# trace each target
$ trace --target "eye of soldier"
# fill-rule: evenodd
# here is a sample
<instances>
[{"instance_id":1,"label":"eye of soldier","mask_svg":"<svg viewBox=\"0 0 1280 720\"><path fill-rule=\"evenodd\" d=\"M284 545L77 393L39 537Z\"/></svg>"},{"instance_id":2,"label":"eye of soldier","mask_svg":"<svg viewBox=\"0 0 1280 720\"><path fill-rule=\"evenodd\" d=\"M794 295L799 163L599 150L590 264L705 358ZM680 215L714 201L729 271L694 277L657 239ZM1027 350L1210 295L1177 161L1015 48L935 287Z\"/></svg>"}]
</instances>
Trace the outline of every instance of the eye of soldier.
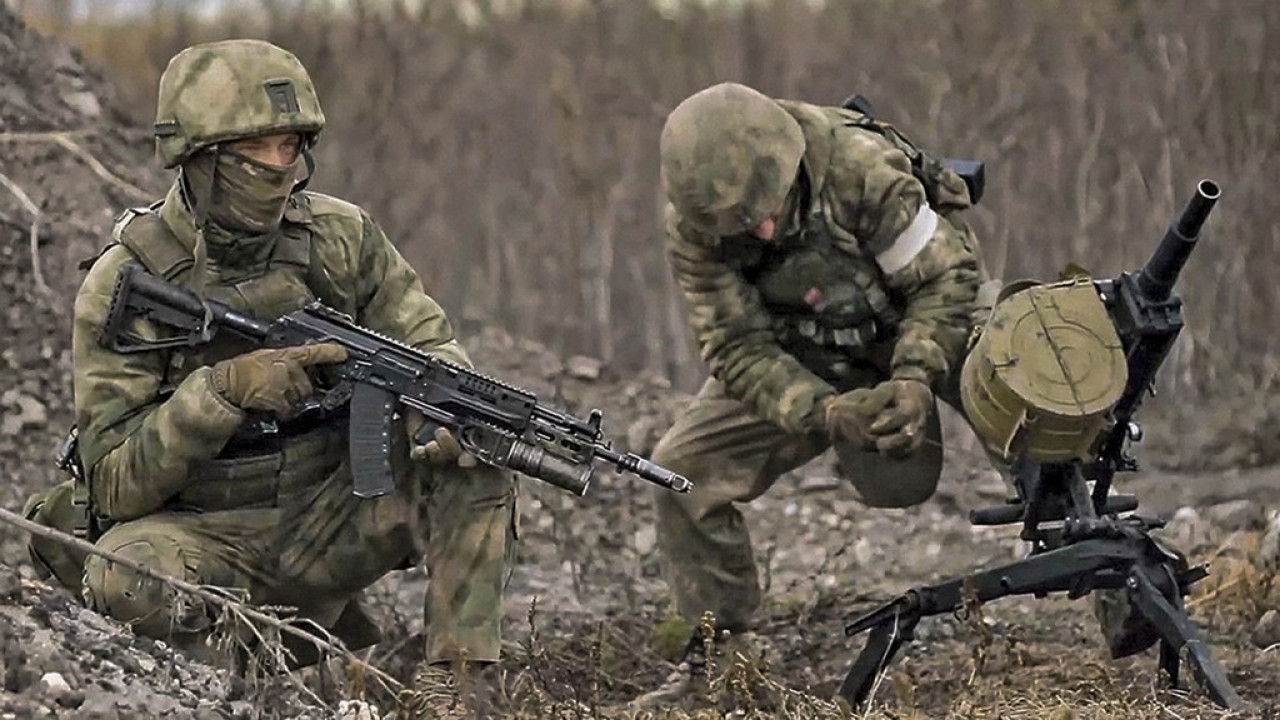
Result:
<instances>
[{"instance_id":1,"label":"eye of soldier","mask_svg":"<svg viewBox=\"0 0 1280 720\"><path fill-rule=\"evenodd\" d=\"M286 135L272 135L240 140L233 143L231 147L234 151L258 161L273 165L284 166L293 164L297 159L300 153L301 143L300 137L295 133L290 133Z\"/></svg>"}]
</instances>

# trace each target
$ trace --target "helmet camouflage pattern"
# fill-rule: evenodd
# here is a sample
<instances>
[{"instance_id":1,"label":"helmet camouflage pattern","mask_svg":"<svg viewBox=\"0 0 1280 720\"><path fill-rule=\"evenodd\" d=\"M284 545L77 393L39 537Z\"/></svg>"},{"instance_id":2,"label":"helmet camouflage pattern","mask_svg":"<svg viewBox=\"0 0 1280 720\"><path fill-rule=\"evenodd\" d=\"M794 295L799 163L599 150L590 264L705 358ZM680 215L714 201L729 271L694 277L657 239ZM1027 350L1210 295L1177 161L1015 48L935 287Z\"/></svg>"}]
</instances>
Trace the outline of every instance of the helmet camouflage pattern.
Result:
<instances>
[{"instance_id":1,"label":"helmet camouflage pattern","mask_svg":"<svg viewBox=\"0 0 1280 720\"><path fill-rule=\"evenodd\" d=\"M158 153L165 168L173 168L203 147L224 141L280 132L298 132L311 139L324 127L324 118L313 85L305 68L293 54L266 41L239 39L196 45L182 51L172 59L160 80L155 131Z\"/></svg>"},{"instance_id":2,"label":"helmet camouflage pattern","mask_svg":"<svg viewBox=\"0 0 1280 720\"><path fill-rule=\"evenodd\" d=\"M800 125L780 105L758 91L736 83L721 83L689 96L670 113L662 132L660 145L661 165L667 196L681 216L696 229L718 236L731 235L756 226L782 205L793 182L806 145Z\"/></svg>"}]
</instances>

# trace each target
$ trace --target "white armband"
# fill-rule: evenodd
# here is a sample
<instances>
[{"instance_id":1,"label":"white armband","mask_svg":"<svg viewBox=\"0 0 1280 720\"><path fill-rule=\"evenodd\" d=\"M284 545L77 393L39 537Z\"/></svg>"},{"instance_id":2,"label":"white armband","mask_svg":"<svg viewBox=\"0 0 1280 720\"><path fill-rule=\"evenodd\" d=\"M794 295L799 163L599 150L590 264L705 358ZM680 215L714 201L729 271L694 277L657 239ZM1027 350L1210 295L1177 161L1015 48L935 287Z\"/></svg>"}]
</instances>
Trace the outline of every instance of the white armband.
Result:
<instances>
[{"instance_id":1,"label":"white armband","mask_svg":"<svg viewBox=\"0 0 1280 720\"><path fill-rule=\"evenodd\" d=\"M937 227L938 217L927 203L923 203L912 221L892 243L888 248L875 256L876 261L884 272L890 275L907 266L921 251L932 237Z\"/></svg>"}]
</instances>

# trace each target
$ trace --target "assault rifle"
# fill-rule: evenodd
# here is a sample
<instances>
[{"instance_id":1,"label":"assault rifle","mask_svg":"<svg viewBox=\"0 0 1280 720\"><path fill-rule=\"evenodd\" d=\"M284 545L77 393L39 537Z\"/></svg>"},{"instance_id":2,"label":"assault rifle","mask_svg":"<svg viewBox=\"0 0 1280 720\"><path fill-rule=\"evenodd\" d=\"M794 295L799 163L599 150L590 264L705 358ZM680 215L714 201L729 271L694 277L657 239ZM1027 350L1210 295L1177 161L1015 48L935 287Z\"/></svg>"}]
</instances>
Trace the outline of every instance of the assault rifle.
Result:
<instances>
[{"instance_id":1,"label":"assault rifle","mask_svg":"<svg viewBox=\"0 0 1280 720\"><path fill-rule=\"evenodd\" d=\"M1044 463L1014 462L1015 498L1005 505L972 510L969 521L976 525L1022 524L1021 538L1032 545L1026 559L935 585L919 587L852 621L845 629L848 637L870 630L866 644L843 678L839 692L854 708L866 701L878 675L884 671L922 618L958 610L968 602L984 602L1011 595L1065 592L1073 600L1098 589L1118 592L1128 611L1122 630L1108 640L1113 658L1134 654L1160 642L1159 665L1174 686L1178 685L1180 660L1185 657L1209 697L1218 705L1235 710L1245 704L1230 684L1220 663L1210 653L1208 644L1185 613L1183 599L1192 584L1208 575L1205 565L1191 567L1185 558L1159 545L1148 533L1164 524L1161 520L1125 514L1139 506L1135 496L1110 493L1115 473L1139 470L1129 448L1143 434L1134 416L1183 325L1180 299L1172 289L1221 190L1213 181L1203 180L1180 216L1170 226L1152 256L1140 271L1094 282L1123 346L1128 371L1126 387L1086 461Z\"/></svg>"},{"instance_id":2,"label":"assault rifle","mask_svg":"<svg viewBox=\"0 0 1280 720\"><path fill-rule=\"evenodd\" d=\"M302 402L289 417L326 416L349 409L349 449L355 495L374 498L394 491L391 465L392 425L401 406L418 410L428 420L415 439L424 444L438 426L448 427L465 450L487 465L519 471L581 496L586 493L594 476L596 459L676 492L689 492L690 481L633 453L618 453L604 437L601 412L593 409L586 420L546 407L534 394L445 361L357 325L351 317L315 302L268 323L148 274L136 264L126 264L120 271L100 343L119 353L148 352L168 348L204 346L220 333L228 333L252 344L271 348L330 342L346 347L350 359L332 368L336 379L318 397ZM175 334L158 339L146 339L131 330L140 318Z\"/></svg>"}]
</instances>

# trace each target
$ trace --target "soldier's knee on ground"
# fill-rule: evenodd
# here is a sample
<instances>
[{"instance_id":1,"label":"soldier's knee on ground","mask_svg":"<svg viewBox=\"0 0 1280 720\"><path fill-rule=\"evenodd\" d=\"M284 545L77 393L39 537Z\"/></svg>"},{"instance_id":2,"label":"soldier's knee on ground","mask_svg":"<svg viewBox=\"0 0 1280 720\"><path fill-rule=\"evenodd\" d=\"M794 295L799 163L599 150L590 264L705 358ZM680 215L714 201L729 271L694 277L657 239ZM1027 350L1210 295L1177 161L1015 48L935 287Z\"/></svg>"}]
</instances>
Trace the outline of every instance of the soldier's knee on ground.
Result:
<instances>
[{"instance_id":1,"label":"soldier's knee on ground","mask_svg":"<svg viewBox=\"0 0 1280 720\"><path fill-rule=\"evenodd\" d=\"M85 601L94 610L128 624L139 634L159 639L167 639L176 634L190 634L207 630L211 623L203 602L193 597L181 596L173 587L98 556L92 556L85 562L84 591ZM126 524L108 532L97 543L99 548L112 552L165 575L188 581L196 581L182 547L170 537L134 534Z\"/></svg>"},{"instance_id":2,"label":"soldier's knee on ground","mask_svg":"<svg viewBox=\"0 0 1280 720\"><path fill-rule=\"evenodd\" d=\"M38 574L44 579L53 578L76 595L80 594L85 553L56 541L33 535L28 542L28 549L31 560ZM56 529L68 534L75 533L75 509L72 502L73 484L69 481L29 498L23 509L23 517L44 526Z\"/></svg>"}]
</instances>

